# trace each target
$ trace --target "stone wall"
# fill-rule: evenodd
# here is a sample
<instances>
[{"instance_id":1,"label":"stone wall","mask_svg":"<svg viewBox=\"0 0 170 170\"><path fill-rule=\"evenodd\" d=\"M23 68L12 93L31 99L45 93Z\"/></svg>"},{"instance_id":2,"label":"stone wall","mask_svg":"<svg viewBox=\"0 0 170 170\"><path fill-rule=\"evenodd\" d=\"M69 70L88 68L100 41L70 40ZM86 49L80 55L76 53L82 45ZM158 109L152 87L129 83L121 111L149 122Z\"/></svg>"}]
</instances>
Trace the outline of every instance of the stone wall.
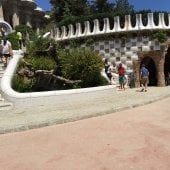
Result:
<instances>
[{"instance_id":1,"label":"stone wall","mask_svg":"<svg viewBox=\"0 0 170 170\"><path fill-rule=\"evenodd\" d=\"M157 73L156 72L157 80L157 85L159 86L163 86L165 85L164 76L164 65L167 46L166 44L162 44L158 42L158 40L147 37L140 36L138 37L133 38L129 38L127 39L122 41L122 39L118 38L111 40L96 41L95 43L90 46L91 50L95 51L100 54L100 55L103 59L107 58L110 63L117 66L121 63L122 63L126 66L127 70L127 74L131 74L130 73L134 74L136 82L135 81L136 87L140 86L139 74L140 68L143 58L148 57L150 57L154 61ZM87 47L84 44L80 46L84 49L89 48L89 47ZM69 46L67 46L66 49L69 50ZM170 41L170 36L169 39Z\"/></svg>"}]
</instances>

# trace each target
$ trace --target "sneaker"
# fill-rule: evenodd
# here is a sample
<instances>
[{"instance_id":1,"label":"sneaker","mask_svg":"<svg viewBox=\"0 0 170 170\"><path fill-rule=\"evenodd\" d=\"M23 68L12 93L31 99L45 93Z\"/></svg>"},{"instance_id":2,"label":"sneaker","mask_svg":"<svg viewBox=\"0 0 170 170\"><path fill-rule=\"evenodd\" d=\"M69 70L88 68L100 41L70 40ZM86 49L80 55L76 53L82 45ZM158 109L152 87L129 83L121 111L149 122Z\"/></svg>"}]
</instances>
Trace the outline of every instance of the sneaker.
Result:
<instances>
[{"instance_id":1,"label":"sneaker","mask_svg":"<svg viewBox=\"0 0 170 170\"><path fill-rule=\"evenodd\" d=\"M142 88L140 92L143 92L145 90L143 89Z\"/></svg>"}]
</instances>

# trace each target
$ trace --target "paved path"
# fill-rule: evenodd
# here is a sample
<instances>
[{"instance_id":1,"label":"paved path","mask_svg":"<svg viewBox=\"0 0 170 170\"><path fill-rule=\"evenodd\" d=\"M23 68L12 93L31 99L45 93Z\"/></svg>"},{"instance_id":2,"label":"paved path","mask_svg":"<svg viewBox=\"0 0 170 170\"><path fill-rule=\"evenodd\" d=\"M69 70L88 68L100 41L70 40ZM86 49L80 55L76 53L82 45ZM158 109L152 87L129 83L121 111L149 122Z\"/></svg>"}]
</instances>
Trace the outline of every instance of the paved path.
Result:
<instances>
[{"instance_id":1,"label":"paved path","mask_svg":"<svg viewBox=\"0 0 170 170\"><path fill-rule=\"evenodd\" d=\"M170 97L151 104L127 110L98 117L95 117L78 121L31 130L23 132L0 135L0 170L169 170L170 168L170 106L169 108L170 101ZM148 93L149 94L139 94L142 96L152 94ZM131 92L126 91L124 95ZM130 97L134 98L135 94Z\"/></svg>"},{"instance_id":2,"label":"paved path","mask_svg":"<svg viewBox=\"0 0 170 170\"><path fill-rule=\"evenodd\" d=\"M58 100L59 103L51 102L50 101L39 107L33 107L25 108L23 104L23 106L14 110L6 111L0 111L0 132L1 134L10 132L27 130L46 126L51 125L73 121L77 120L101 115L127 109L138 106L150 103L157 100L170 96L170 86L166 87L150 87L148 92L139 92L138 93L139 89L128 89L124 91L119 91L115 88L105 91L95 91L92 96L91 93L85 93L83 97L78 97L73 99L71 95L67 95L63 99L62 96L60 101Z\"/></svg>"}]
</instances>

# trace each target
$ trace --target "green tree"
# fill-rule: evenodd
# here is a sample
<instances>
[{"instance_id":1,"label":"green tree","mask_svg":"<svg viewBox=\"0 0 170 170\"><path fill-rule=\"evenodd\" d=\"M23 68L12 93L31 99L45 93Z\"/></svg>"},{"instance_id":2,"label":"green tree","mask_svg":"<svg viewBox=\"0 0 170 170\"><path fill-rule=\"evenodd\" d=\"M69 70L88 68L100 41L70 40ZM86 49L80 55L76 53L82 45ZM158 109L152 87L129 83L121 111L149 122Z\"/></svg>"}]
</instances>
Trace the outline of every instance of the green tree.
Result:
<instances>
[{"instance_id":1,"label":"green tree","mask_svg":"<svg viewBox=\"0 0 170 170\"><path fill-rule=\"evenodd\" d=\"M89 11L88 1L86 0L64 0L66 1L60 0L50 0L50 2L52 5L53 6L52 11L52 16L58 24L63 19L64 19L68 17L71 17L79 15L80 16L84 15L88 15L90 10Z\"/></svg>"},{"instance_id":2,"label":"green tree","mask_svg":"<svg viewBox=\"0 0 170 170\"><path fill-rule=\"evenodd\" d=\"M66 1L60 0L50 0L50 2L52 5L53 6L51 14L53 19L57 22L60 22L61 21L64 14L64 10L66 9L64 9Z\"/></svg>"},{"instance_id":3,"label":"green tree","mask_svg":"<svg viewBox=\"0 0 170 170\"><path fill-rule=\"evenodd\" d=\"M115 9L114 8L116 14L117 13L119 15L125 15L130 14L134 12L134 7L133 6L129 4L128 0L116 0Z\"/></svg>"},{"instance_id":4,"label":"green tree","mask_svg":"<svg viewBox=\"0 0 170 170\"><path fill-rule=\"evenodd\" d=\"M92 12L97 13L102 13L109 12L113 11L114 4L113 3L109 3L108 0L94 0L96 1L91 1L91 6Z\"/></svg>"}]
</instances>

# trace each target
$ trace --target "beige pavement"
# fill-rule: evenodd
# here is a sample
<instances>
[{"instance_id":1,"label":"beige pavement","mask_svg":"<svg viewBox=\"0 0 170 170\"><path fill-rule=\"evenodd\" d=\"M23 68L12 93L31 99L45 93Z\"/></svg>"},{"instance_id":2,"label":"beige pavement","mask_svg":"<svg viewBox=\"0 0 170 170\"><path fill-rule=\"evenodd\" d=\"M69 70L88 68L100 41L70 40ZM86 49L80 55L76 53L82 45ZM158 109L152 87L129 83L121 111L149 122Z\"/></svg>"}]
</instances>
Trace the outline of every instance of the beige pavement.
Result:
<instances>
[{"instance_id":1,"label":"beige pavement","mask_svg":"<svg viewBox=\"0 0 170 170\"><path fill-rule=\"evenodd\" d=\"M119 111L143 105L165 98L169 96L170 98L170 86L165 87L149 87L148 92L139 92L140 88L128 89L124 91L119 91L114 87L110 89L101 91L96 91L88 93L78 94L76 96L70 95L59 96L58 98L52 98L47 101L43 104L39 106L29 107L24 106L24 101L21 106L12 110L0 111L0 134L19 131L27 130L41 127L54 125L55 124L59 124L96 116L102 115Z\"/></svg>"},{"instance_id":2,"label":"beige pavement","mask_svg":"<svg viewBox=\"0 0 170 170\"><path fill-rule=\"evenodd\" d=\"M147 105L98 117L91 118L69 123L51 126L22 132L0 135L0 170L169 170L170 168L170 106L169 108L170 98L167 98L160 101Z\"/></svg>"}]
</instances>

